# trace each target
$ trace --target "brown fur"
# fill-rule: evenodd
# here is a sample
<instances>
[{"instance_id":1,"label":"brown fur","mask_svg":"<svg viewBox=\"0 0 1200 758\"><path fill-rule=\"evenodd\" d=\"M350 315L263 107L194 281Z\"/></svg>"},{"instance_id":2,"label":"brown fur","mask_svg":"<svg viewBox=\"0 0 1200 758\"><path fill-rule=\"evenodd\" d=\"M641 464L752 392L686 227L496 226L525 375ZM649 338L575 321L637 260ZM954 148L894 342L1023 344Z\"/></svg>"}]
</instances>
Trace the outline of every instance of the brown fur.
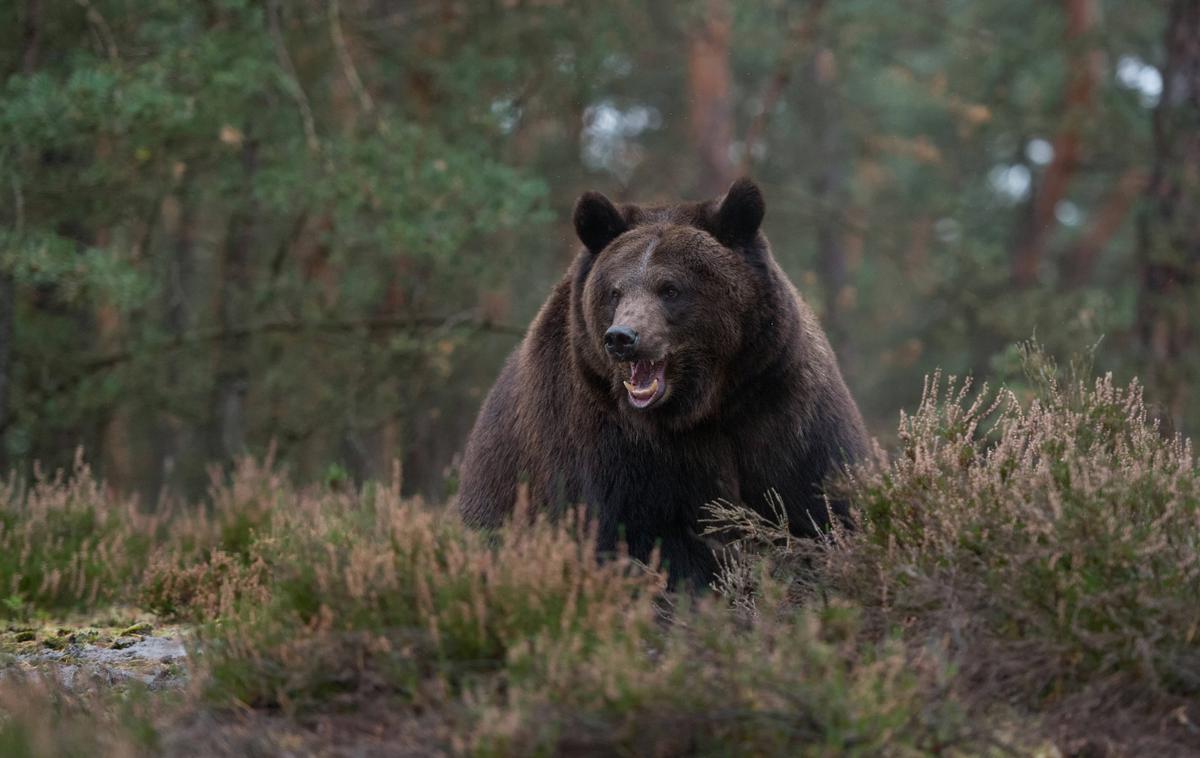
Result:
<instances>
[{"instance_id":1,"label":"brown fur","mask_svg":"<svg viewBox=\"0 0 1200 758\"><path fill-rule=\"evenodd\" d=\"M720 497L764 509L769 489L781 494L794 533L808 535L829 523L820 485L835 468L864 454L868 445L861 416L843 381L833 353L812 312L777 265L759 228L764 206L757 187L743 179L720 200L667 207L613 206L603 196L589 193L577 205L576 226L585 247L537 315L520 347L511 355L484 405L466 448L459 507L465 522L480 527L498 526L512 511L519 482L528 482L532 503L555 511L574 503L586 503L599 523L602 549L612 549L623 536L634 556L645 559L658 544L673 578L707 583L716 567L712 551L697 534L702 505ZM631 406L623 385L630 368L604 351L604 332L615 323L633 325L639 334L638 357L666 359L667 395L642 411ZM846 519L845 506L834 502L834 513Z\"/></svg>"}]
</instances>

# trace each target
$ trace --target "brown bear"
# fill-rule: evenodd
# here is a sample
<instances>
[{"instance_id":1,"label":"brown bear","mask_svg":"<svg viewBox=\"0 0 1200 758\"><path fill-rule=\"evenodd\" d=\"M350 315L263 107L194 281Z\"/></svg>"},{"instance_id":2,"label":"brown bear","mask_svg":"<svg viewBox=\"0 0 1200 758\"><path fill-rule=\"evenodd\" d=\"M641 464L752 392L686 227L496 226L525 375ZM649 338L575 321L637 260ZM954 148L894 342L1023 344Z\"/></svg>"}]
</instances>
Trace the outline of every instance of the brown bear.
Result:
<instances>
[{"instance_id":1,"label":"brown bear","mask_svg":"<svg viewBox=\"0 0 1200 758\"><path fill-rule=\"evenodd\" d=\"M833 352L814 315L774 259L760 227L766 206L758 186L743 178L716 200L667 206L614 205L602 193L586 192L575 205L574 226L584 247L540 311L486 399L466 446L458 503L463 521L477 527L496 527L513 511L519 482L527 482L533 506L558 511L573 504L585 503L598 526L600 549L612 550L624 539L632 556L645 561L657 545L673 583L706 584L718 566L711 545L700 536L703 505L719 498L767 511L767 492L778 491L794 533L809 536L828 526L830 509L821 487L833 470L864 455L869 445L861 415L843 380ZM848 522L845 503L832 501L833 514Z\"/></svg>"}]
</instances>

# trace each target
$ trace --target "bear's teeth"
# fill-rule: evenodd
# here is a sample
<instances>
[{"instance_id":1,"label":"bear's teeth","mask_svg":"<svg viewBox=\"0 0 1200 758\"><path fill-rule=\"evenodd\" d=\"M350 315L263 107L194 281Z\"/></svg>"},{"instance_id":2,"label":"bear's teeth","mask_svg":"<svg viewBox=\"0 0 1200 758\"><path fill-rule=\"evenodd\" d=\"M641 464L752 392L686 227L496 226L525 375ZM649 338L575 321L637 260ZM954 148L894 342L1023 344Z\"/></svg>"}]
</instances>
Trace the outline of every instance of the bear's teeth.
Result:
<instances>
[{"instance_id":1,"label":"bear's teeth","mask_svg":"<svg viewBox=\"0 0 1200 758\"><path fill-rule=\"evenodd\" d=\"M629 394L640 400L651 397L656 393L659 385L658 379L656 377L649 386L643 389L637 388L628 381L623 382Z\"/></svg>"}]
</instances>

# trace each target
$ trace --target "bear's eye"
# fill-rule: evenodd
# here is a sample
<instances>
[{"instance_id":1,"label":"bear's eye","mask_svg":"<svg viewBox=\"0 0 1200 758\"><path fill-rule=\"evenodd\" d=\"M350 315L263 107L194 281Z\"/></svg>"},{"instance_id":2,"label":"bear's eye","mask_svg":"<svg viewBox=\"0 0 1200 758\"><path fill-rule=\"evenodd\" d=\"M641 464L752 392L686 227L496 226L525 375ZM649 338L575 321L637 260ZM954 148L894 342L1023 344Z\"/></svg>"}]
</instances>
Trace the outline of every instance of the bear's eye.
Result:
<instances>
[{"instance_id":1,"label":"bear's eye","mask_svg":"<svg viewBox=\"0 0 1200 758\"><path fill-rule=\"evenodd\" d=\"M619 289L614 287L610 292L610 299L615 302L620 299L621 293Z\"/></svg>"},{"instance_id":2,"label":"bear's eye","mask_svg":"<svg viewBox=\"0 0 1200 758\"><path fill-rule=\"evenodd\" d=\"M673 284L668 284L661 287L660 293L663 298L667 300L673 300L679 296L679 290Z\"/></svg>"}]
</instances>

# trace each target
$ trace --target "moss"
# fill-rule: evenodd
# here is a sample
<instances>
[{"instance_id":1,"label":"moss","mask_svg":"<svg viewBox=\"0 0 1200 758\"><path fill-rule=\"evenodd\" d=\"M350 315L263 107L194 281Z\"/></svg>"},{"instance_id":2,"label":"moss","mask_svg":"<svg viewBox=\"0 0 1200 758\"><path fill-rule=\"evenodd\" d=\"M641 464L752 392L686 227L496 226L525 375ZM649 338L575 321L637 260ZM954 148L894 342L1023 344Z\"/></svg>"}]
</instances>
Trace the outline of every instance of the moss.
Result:
<instances>
[{"instance_id":1,"label":"moss","mask_svg":"<svg viewBox=\"0 0 1200 758\"><path fill-rule=\"evenodd\" d=\"M152 624L148 622L138 622L124 628L117 633L117 637L140 636L145 636L151 634L154 628Z\"/></svg>"}]
</instances>

